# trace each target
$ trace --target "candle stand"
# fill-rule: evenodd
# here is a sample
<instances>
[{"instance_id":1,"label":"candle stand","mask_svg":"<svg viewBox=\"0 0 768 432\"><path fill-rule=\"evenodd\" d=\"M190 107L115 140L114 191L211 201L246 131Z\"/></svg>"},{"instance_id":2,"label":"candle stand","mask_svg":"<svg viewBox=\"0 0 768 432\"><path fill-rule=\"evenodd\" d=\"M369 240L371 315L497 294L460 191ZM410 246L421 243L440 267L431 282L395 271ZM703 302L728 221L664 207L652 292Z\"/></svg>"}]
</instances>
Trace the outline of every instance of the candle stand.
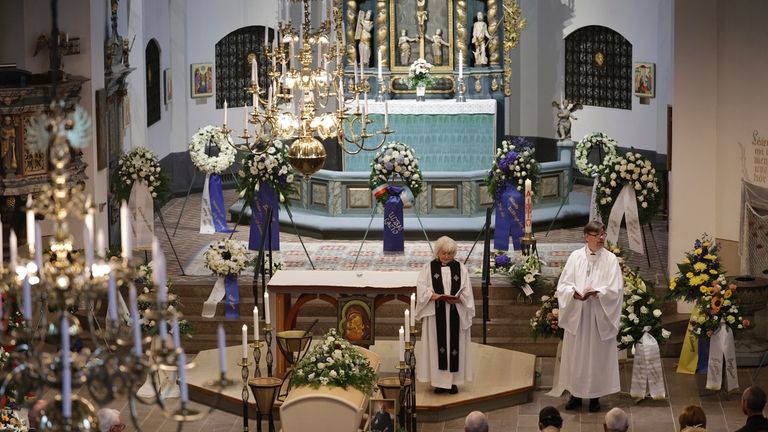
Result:
<instances>
[{"instance_id":1,"label":"candle stand","mask_svg":"<svg viewBox=\"0 0 768 432\"><path fill-rule=\"evenodd\" d=\"M242 402L243 424L243 432L248 432L249 428L248 420L249 420L248 408L249 392L248 388L249 376L249 367L252 363L248 359L247 357L243 357L238 364L241 368L242 387L241 394Z\"/></svg>"},{"instance_id":2,"label":"candle stand","mask_svg":"<svg viewBox=\"0 0 768 432\"><path fill-rule=\"evenodd\" d=\"M312 339L312 333L301 330L289 330L280 332L276 336L279 350L286 359L286 372L284 378L285 390L280 392L277 399L281 401L288 395L288 388L287 383L289 382L295 366L307 353Z\"/></svg>"},{"instance_id":3,"label":"candle stand","mask_svg":"<svg viewBox=\"0 0 768 432\"><path fill-rule=\"evenodd\" d=\"M386 100L384 92L385 83L383 78L379 78L381 79L378 79L378 89L377 94L375 100L377 102L383 102Z\"/></svg>"},{"instance_id":4,"label":"candle stand","mask_svg":"<svg viewBox=\"0 0 768 432\"><path fill-rule=\"evenodd\" d=\"M254 395L257 409L257 432L262 432L262 423L263 415L267 414L269 425L268 432L275 432L273 409L276 396L283 382L282 379L274 377L256 377L251 379L248 383Z\"/></svg>"},{"instance_id":5,"label":"candle stand","mask_svg":"<svg viewBox=\"0 0 768 432\"><path fill-rule=\"evenodd\" d=\"M459 78L458 77L457 89L456 102L466 102L466 98L465 94L466 90L466 86L464 82L464 78L463 77Z\"/></svg>"}]
</instances>

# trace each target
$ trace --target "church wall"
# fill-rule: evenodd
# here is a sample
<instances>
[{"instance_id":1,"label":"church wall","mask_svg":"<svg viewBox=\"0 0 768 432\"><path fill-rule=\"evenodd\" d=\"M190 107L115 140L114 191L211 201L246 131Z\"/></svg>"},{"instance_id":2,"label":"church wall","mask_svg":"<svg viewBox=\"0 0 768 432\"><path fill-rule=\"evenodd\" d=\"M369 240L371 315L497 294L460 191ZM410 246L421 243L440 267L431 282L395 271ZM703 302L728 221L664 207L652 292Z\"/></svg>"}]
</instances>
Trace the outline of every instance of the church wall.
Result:
<instances>
[{"instance_id":1,"label":"church wall","mask_svg":"<svg viewBox=\"0 0 768 432\"><path fill-rule=\"evenodd\" d=\"M0 29L2 29L3 37L0 37L0 63L15 63L19 69L26 69L25 58L23 51L19 49L19 42L20 38L24 33L24 17L25 9L23 6L23 0L0 0ZM34 48L34 40L29 42Z\"/></svg>"}]
</instances>

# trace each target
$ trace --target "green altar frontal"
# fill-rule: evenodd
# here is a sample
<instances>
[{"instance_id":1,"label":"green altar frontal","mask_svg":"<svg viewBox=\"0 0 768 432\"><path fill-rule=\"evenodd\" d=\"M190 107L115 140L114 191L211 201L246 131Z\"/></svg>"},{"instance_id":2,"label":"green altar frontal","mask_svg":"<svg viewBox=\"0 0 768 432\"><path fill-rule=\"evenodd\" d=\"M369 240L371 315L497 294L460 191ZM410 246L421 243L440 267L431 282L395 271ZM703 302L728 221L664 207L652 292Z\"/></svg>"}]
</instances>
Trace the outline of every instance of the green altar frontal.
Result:
<instances>
[{"instance_id":1,"label":"green altar frontal","mask_svg":"<svg viewBox=\"0 0 768 432\"><path fill-rule=\"evenodd\" d=\"M395 132L388 137L388 142L397 141L403 142L413 148L420 162L422 172L443 171L453 172L462 171L489 170L495 150L496 134L496 102L493 98L459 103L452 100L446 100L419 102L412 100L393 100L386 102L390 126ZM354 155L344 154L343 171L370 171L370 164L376 154L365 152ZM385 103L377 102L368 102L368 112L376 127L383 128L384 121ZM354 102L348 101L349 109L355 110L356 106Z\"/></svg>"}]
</instances>

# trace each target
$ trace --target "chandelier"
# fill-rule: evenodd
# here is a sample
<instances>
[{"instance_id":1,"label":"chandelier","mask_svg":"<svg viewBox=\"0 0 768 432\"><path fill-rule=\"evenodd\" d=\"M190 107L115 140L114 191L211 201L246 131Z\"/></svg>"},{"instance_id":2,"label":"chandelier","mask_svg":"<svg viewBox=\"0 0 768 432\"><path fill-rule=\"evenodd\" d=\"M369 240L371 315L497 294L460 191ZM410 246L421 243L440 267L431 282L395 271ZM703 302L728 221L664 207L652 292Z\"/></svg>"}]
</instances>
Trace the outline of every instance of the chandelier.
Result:
<instances>
[{"instance_id":1,"label":"chandelier","mask_svg":"<svg viewBox=\"0 0 768 432\"><path fill-rule=\"evenodd\" d=\"M380 149L393 131L389 127L387 114L381 131L371 132L373 121L368 114L368 94L371 90L362 68L347 88L353 102L354 109L346 104L345 96L343 62L344 49L341 8L332 7L323 14L324 19L317 29L312 30L309 0L302 0L303 21L298 32L289 23L280 23L272 48L265 46L264 53L269 66L266 89L259 86L257 60L253 59L251 81L246 90L251 96L253 108L247 115L246 127L241 137L254 153L266 151L268 141L274 138L292 140L288 153L291 165L307 177L318 171L325 163L326 151L319 139L333 138L345 153L352 154ZM249 144L248 124L253 124L255 129L254 144Z\"/></svg>"},{"instance_id":2,"label":"chandelier","mask_svg":"<svg viewBox=\"0 0 768 432\"><path fill-rule=\"evenodd\" d=\"M19 405L31 405L46 393L53 394L53 400L44 409L39 429L55 431L99 430L95 407L106 405L119 396L128 398L132 420L138 430L136 402L156 404L171 418L179 423L203 418L203 414L187 406L186 375L186 356L179 340L178 321L181 315L169 307L163 257L157 244L154 252L153 290L141 298L150 304L143 317L159 322L160 335L149 338L141 334L135 280L140 261L131 257L129 213L124 202L121 211L123 249L121 258L108 259L101 232L94 251L94 208L82 185L70 185L67 168L72 153L79 151L89 143L91 122L82 107L67 109L65 102L58 98L55 79L52 101L47 112L32 119L28 128L28 145L35 151L48 151L50 156L50 182L35 199L30 196L27 202L26 224L29 259L18 256L16 234L10 231L10 267L3 266L1 237L0 242L0 343L4 346L15 346L4 363L0 395L16 399ZM159 370L178 371L181 382L181 403L177 409L168 408L156 375ZM130 326L123 325L124 319L118 316L118 287L128 288L130 295ZM83 239L84 250L77 250L69 223L70 218L84 219ZM37 215L52 222L55 231L48 245L43 244L39 223L34 222ZM155 396L147 400L136 399L136 392L150 375ZM57 0L52 0L53 38L58 37ZM107 306L107 319L96 320L95 313ZM85 348L76 353L70 348L81 342Z\"/></svg>"}]
</instances>

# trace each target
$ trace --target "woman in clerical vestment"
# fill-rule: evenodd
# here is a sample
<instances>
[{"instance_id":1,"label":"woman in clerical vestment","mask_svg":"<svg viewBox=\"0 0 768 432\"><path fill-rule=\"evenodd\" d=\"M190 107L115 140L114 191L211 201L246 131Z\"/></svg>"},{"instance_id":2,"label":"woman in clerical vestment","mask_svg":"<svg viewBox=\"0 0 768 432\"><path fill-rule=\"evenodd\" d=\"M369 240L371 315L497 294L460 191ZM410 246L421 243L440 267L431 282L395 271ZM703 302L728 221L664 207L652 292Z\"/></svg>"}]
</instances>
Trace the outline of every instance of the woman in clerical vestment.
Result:
<instances>
[{"instance_id":1,"label":"woman in clerical vestment","mask_svg":"<svg viewBox=\"0 0 768 432\"><path fill-rule=\"evenodd\" d=\"M471 352L471 325L475 310L473 294L468 272L465 266L454 259L457 248L456 241L444 236L437 240L435 247L435 259L424 266L417 280L416 319L422 319L422 337L416 347L417 353L417 380L429 382L435 389L435 393L458 393L458 385L473 379Z\"/></svg>"}]
</instances>

